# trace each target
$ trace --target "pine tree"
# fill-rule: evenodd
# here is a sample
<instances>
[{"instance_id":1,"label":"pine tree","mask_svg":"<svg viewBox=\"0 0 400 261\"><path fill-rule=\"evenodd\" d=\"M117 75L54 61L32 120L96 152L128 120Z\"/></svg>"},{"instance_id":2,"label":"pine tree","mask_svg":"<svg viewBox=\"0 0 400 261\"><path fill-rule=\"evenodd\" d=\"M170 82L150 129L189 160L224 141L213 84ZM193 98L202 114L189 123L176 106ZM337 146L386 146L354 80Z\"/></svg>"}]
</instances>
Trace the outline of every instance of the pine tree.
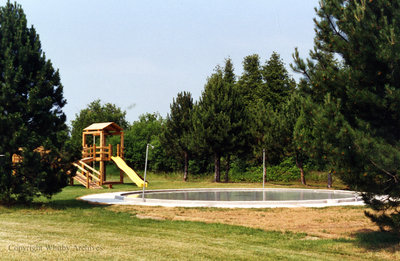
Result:
<instances>
[{"instance_id":1,"label":"pine tree","mask_svg":"<svg viewBox=\"0 0 400 261\"><path fill-rule=\"evenodd\" d=\"M245 102L249 108L255 108L258 101L262 98L257 96L260 89L262 89L263 82L259 55L254 54L245 57L243 61L243 73L239 79L237 87Z\"/></svg>"},{"instance_id":2,"label":"pine tree","mask_svg":"<svg viewBox=\"0 0 400 261\"><path fill-rule=\"evenodd\" d=\"M400 1L396 0L368 1L322 0L317 10L315 47L306 63L295 53L295 68L305 74L303 85L309 92L318 94L314 101L322 105L326 104L329 96L330 104L336 105L338 109L324 112L330 121L324 125L337 128L334 135L330 132L322 132L323 138L329 142L330 152L327 156L335 163L334 167L344 182L351 188L362 192L365 203L373 209L375 213L366 212L367 215L383 229L388 228L400 232L400 184L399 179L400 163L400 114L399 110L400 104L400 39Z\"/></svg>"},{"instance_id":3,"label":"pine tree","mask_svg":"<svg viewBox=\"0 0 400 261\"><path fill-rule=\"evenodd\" d=\"M0 142L0 153L5 156L0 158L0 202L6 203L30 201L35 197L43 195L49 197L67 185L67 178L66 171L68 167L69 154L65 149L67 145L67 127L65 123L66 118L62 110L67 101L63 97L63 89L58 71L54 70L52 63L45 56L41 48L39 36L33 26L28 29L26 17L20 5L8 2L5 6L0 8ZM12 165L12 156L15 154L22 157L22 162Z\"/></svg>"},{"instance_id":4,"label":"pine tree","mask_svg":"<svg viewBox=\"0 0 400 261\"><path fill-rule=\"evenodd\" d=\"M163 131L161 140L164 147L172 154L178 157L184 159L184 175L183 180L187 182L188 176L188 171L189 159L191 152L190 148L193 132L192 116L193 104L193 100L191 94L188 92L182 92L177 95L170 107L171 110L167 117L166 121L163 127Z\"/></svg>"},{"instance_id":5,"label":"pine tree","mask_svg":"<svg viewBox=\"0 0 400 261\"><path fill-rule=\"evenodd\" d=\"M264 83L261 88L258 92L258 96L263 100L264 104L271 104L272 107L275 108L281 104L286 102L290 97L293 92L296 85L295 81L290 77L278 53L273 52L270 58L262 68L262 76Z\"/></svg>"},{"instance_id":6,"label":"pine tree","mask_svg":"<svg viewBox=\"0 0 400 261\"><path fill-rule=\"evenodd\" d=\"M261 160L262 152L265 149L267 153L267 162L271 164L277 164L283 157L283 147L276 143L279 138L272 132L279 128L276 123L272 122L272 118L276 117L277 110L290 99L296 85L295 81L290 77L278 53L273 52L269 60L266 61L265 65L261 66L259 56L255 54L245 57L243 63L243 73L237 84L239 91L243 96L246 103L246 109L250 119L251 141L253 154L258 162Z\"/></svg>"},{"instance_id":7,"label":"pine tree","mask_svg":"<svg viewBox=\"0 0 400 261\"><path fill-rule=\"evenodd\" d=\"M232 88L233 89L230 93L231 107L228 107L226 112L227 112L230 118L231 126L230 132L231 138L230 142L226 144L224 156L226 161L225 176L224 181L227 182L229 181L229 174L232 156L237 157L243 156L250 148L249 143L250 135L250 131L248 130L249 122L248 112L244 102L243 98L237 90L237 85L236 78L232 61L230 58L225 60L225 64L223 70L223 80L227 86L228 90Z\"/></svg>"},{"instance_id":8,"label":"pine tree","mask_svg":"<svg viewBox=\"0 0 400 261\"><path fill-rule=\"evenodd\" d=\"M303 185L306 185L306 178L304 170L304 164L308 157L308 153L304 148L304 144L298 142L295 138L295 133L300 131L301 133L308 132L307 125L300 125L306 118L301 108L302 100L298 93L294 93L288 101L282 105L278 112L276 118L279 123L280 129L279 133L281 145L286 156L290 156L295 158L296 165L300 171L300 180Z\"/></svg>"},{"instance_id":9,"label":"pine tree","mask_svg":"<svg viewBox=\"0 0 400 261\"><path fill-rule=\"evenodd\" d=\"M296 103L300 105L299 111L299 115L293 130L293 143L295 148L301 153L304 160L312 160L314 165L320 168L326 169L327 163L332 158L326 156L330 153L331 148L330 143L332 139L327 140L328 137L332 138L337 130L340 126L336 124L334 129L328 124L332 119L331 114L336 107L328 101L323 106L313 102L309 97L301 98ZM331 169L335 162L330 161L330 168L328 172L328 187L332 187L332 174L335 170ZM305 175L303 170L301 170L302 176Z\"/></svg>"},{"instance_id":10,"label":"pine tree","mask_svg":"<svg viewBox=\"0 0 400 261\"><path fill-rule=\"evenodd\" d=\"M204 151L208 151L214 158L215 173L214 178L214 182L220 182L220 164L222 156L231 154L244 144L241 134L242 134L246 119L245 108L243 101L233 84L226 79L233 79L222 69L217 67L216 71L208 80L199 102L196 104L193 115L193 119L195 147ZM225 66L226 72L231 70ZM225 64L230 64L227 60Z\"/></svg>"},{"instance_id":11,"label":"pine tree","mask_svg":"<svg viewBox=\"0 0 400 261\"><path fill-rule=\"evenodd\" d=\"M236 76L235 76L233 64L231 59L230 58L226 58L228 59L225 59L225 65L223 69L223 78L226 83L231 84L235 84L236 82Z\"/></svg>"}]
</instances>

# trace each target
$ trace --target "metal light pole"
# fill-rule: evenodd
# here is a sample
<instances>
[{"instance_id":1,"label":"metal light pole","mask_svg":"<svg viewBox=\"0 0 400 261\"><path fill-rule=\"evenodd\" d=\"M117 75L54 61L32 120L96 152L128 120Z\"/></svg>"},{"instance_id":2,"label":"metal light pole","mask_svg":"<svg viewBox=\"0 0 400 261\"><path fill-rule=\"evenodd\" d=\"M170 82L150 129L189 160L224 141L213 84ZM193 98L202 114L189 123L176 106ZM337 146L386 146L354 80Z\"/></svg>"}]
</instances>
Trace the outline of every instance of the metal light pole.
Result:
<instances>
[{"instance_id":1,"label":"metal light pole","mask_svg":"<svg viewBox=\"0 0 400 261\"><path fill-rule=\"evenodd\" d=\"M263 201L267 200L266 199L265 190L265 183L266 175L265 160L265 149L263 149Z\"/></svg>"},{"instance_id":2,"label":"metal light pole","mask_svg":"<svg viewBox=\"0 0 400 261\"><path fill-rule=\"evenodd\" d=\"M265 181L266 175L265 160L265 149L263 149L263 190L265 187Z\"/></svg>"},{"instance_id":3,"label":"metal light pole","mask_svg":"<svg viewBox=\"0 0 400 261\"><path fill-rule=\"evenodd\" d=\"M147 144L146 149L145 165L144 176L143 190L142 195L142 199L144 203L145 201L145 196L144 198L146 183L147 165L148 155L149 145L152 149L155 147L150 144Z\"/></svg>"}]
</instances>

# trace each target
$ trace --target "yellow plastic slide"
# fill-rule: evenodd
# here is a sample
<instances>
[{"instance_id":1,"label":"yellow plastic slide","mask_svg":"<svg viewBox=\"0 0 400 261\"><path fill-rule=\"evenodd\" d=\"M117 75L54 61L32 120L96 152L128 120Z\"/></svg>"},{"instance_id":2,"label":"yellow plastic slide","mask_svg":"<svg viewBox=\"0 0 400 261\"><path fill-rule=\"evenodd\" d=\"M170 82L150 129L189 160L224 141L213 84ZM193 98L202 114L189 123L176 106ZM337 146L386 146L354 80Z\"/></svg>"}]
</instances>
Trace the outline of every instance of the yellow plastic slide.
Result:
<instances>
[{"instance_id":1,"label":"yellow plastic slide","mask_svg":"<svg viewBox=\"0 0 400 261\"><path fill-rule=\"evenodd\" d=\"M122 158L117 156L117 157L112 156L111 159L115 162L119 169L126 173L129 178L139 187L143 187L143 183L144 183L143 179L131 168L130 168ZM148 185L146 181L146 187Z\"/></svg>"}]
</instances>

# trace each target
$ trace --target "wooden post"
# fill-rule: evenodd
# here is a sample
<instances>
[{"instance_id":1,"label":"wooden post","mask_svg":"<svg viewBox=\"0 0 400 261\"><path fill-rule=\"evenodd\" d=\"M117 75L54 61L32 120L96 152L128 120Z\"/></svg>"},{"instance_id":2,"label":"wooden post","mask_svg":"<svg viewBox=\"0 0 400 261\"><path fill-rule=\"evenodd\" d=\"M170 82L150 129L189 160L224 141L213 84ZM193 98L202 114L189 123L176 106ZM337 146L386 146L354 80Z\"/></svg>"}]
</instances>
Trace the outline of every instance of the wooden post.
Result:
<instances>
[{"instance_id":1,"label":"wooden post","mask_svg":"<svg viewBox=\"0 0 400 261\"><path fill-rule=\"evenodd\" d=\"M123 160L124 158L124 134L121 130L120 139L120 144L121 142L120 151L120 156Z\"/></svg>"},{"instance_id":2,"label":"wooden post","mask_svg":"<svg viewBox=\"0 0 400 261\"><path fill-rule=\"evenodd\" d=\"M117 156L121 157L123 160L123 146L124 138L122 130L120 133L120 144L117 145ZM121 183L125 182L123 181L124 177L124 174L122 170L120 170L120 181Z\"/></svg>"},{"instance_id":3,"label":"wooden post","mask_svg":"<svg viewBox=\"0 0 400 261\"><path fill-rule=\"evenodd\" d=\"M96 144L93 144L92 151L92 156L95 161L96 159Z\"/></svg>"},{"instance_id":4,"label":"wooden post","mask_svg":"<svg viewBox=\"0 0 400 261\"><path fill-rule=\"evenodd\" d=\"M84 132L82 135L82 147L85 147L86 143L86 135Z\"/></svg>"},{"instance_id":5,"label":"wooden post","mask_svg":"<svg viewBox=\"0 0 400 261\"><path fill-rule=\"evenodd\" d=\"M90 172L86 171L87 185L88 190L90 188L89 179L89 173ZM82 163L82 167L85 167L83 165Z\"/></svg>"},{"instance_id":6,"label":"wooden post","mask_svg":"<svg viewBox=\"0 0 400 261\"><path fill-rule=\"evenodd\" d=\"M100 172L102 177L101 182L101 186L106 180L106 168L104 160L104 153L105 141L105 137L104 132L101 132L100 135L100 147L101 145L100 152Z\"/></svg>"},{"instance_id":7,"label":"wooden post","mask_svg":"<svg viewBox=\"0 0 400 261\"><path fill-rule=\"evenodd\" d=\"M92 164L92 166L95 170L96 164L96 153L97 147L96 149L96 145L95 142L91 148L92 149L88 151L89 153L89 157L90 155L93 159ZM101 176L99 177L100 179L101 181Z\"/></svg>"},{"instance_id":8,"label":"wooden post","mask_svg":"<svg viewBox=\"0 0 400 261\"><path fill-rule=\"evenodd\" d=\"M107 161L108 159L108 161L111 160L112 152L112 146L110 143L109 146L108 151L109 149L108 155Z\"/></svg>"}]
</instances>

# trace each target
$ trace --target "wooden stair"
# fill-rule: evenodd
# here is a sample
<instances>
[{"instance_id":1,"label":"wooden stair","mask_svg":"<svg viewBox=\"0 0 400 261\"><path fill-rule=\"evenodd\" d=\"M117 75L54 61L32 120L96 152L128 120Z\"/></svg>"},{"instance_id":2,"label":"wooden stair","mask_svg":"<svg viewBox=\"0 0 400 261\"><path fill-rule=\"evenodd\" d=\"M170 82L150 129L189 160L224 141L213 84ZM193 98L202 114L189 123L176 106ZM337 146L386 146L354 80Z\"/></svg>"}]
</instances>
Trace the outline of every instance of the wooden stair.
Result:
<instances>
[{"instance_id":1,"label":"wooden stair","mask_svg":"<svg viewBox=\"0 0 400 261\"><path fill-rule=\"evenodd\" d=\"M87 179L81 172L77 171L75 176L72 178L83 185L87 188ZM103 187L98 185L96 182L89 180L89 188L92 189L103 189Z\"/></svg>"},{"instance_id":2,"label":"wooden stair","mask_svg":"<svg viewBox=\"0 0 400 261\"><path fill-rule=\"evenodd\" d=\"M78 168L78 169L75 176L74 175L74 180L75 180L83 185L87 188L94 189L103 189L103 187L99 185L100 183L100 172L97 170L88 165L87 162L90 162L94 160L92 157L88 157L82 159L77 162L73 163L74 166Z\"/></svg>"},{"instance_id":3,"label":"wooden stair","mask_svg":"<svg viewBox=\"0 0 400 261\"><path fill-rule=\"evenodd\" d=\"M92 157L87 157L85 158L84 158L79 161L84 162L85 162L85 163L94 161L94 158Z\"/></svg>"}]
</instances>

